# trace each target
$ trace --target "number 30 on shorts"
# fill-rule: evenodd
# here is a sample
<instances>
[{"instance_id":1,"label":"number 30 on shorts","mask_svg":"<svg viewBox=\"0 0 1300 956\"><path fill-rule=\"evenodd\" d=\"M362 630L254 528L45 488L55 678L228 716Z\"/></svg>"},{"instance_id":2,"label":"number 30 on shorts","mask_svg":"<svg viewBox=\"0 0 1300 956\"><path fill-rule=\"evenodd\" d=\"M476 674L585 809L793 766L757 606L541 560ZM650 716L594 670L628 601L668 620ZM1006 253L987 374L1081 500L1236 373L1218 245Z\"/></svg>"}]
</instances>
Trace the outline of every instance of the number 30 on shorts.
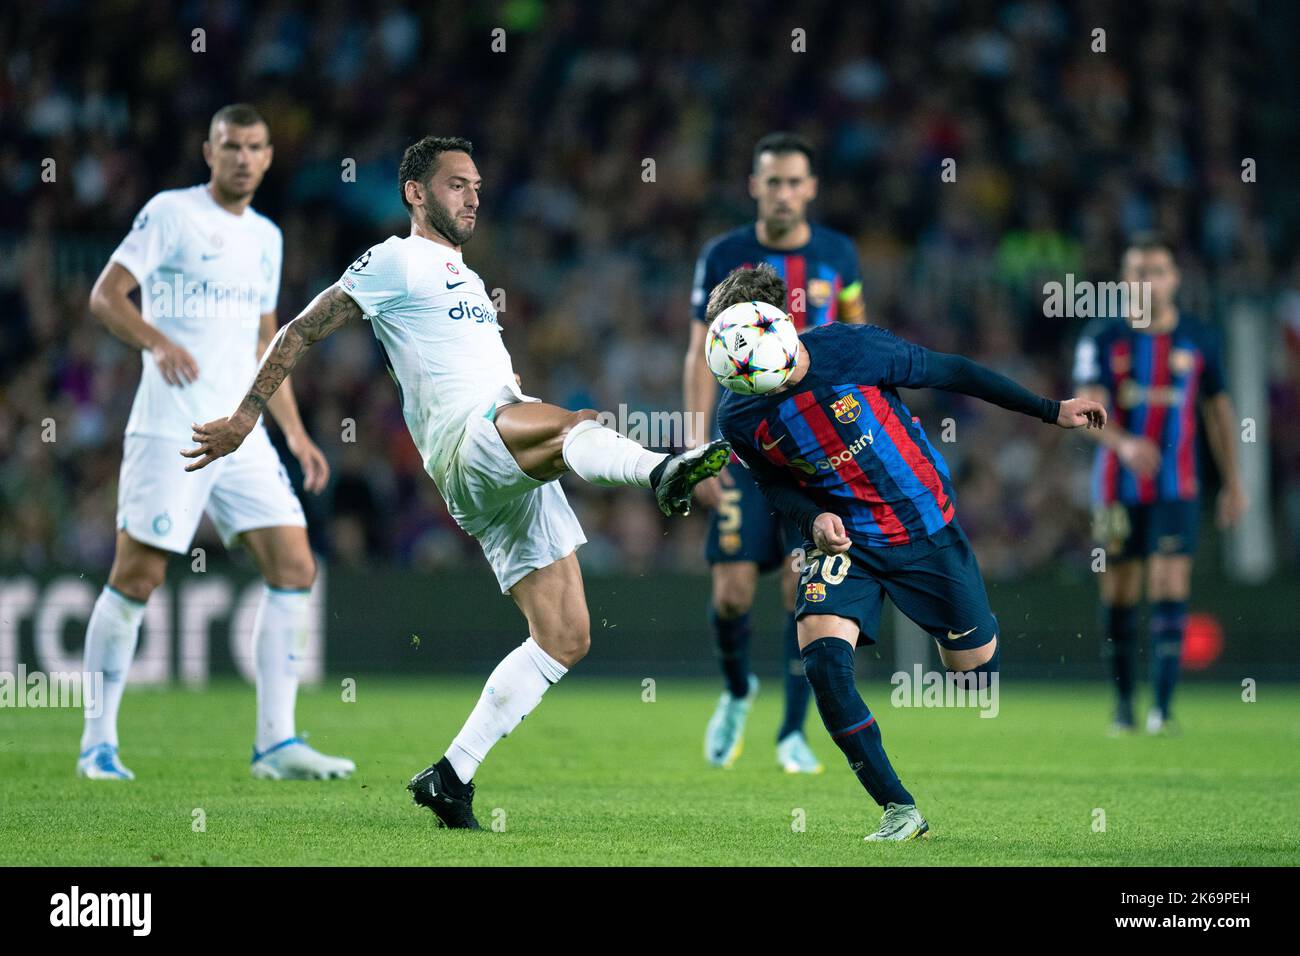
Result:
<instances>
[{"instance_id":1,"label":"number 30 on shorts","mask_svg":"<svg viewBox=\"0 0 1300 956\"><path fill-rule=\"evenodd\" d=\"M800 574L800 587L806 588L818 576L828 584L840 584L849 574L849 569L853 563L849 561L849 554L825 554L815 550L803 555L798 553L794 567Z\"/></svg>"}]
</instances>

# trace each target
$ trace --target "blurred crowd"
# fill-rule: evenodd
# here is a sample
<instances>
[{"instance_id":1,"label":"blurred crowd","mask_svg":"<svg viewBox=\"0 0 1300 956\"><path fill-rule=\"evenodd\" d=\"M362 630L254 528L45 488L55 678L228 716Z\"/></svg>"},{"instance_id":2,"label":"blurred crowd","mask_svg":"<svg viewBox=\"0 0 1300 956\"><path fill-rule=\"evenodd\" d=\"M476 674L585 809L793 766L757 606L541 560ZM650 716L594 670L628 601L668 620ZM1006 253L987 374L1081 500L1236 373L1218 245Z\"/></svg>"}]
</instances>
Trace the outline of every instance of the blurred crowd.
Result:
<instances>
[{"instance_id":1,"label":"blurred crowd","mask_svg":"<svg viewBox=\"0 0 1300 956\"><path fill-rule=\"evenodd\" d=\"M482 217L465 256L490 287L505 291L501 325L527 392L564 406L655 411L679 409L693 260L708 237L754 217L744 184L754 141L774 128L802 132L820 146L821 192L812 214L857 240L869 319L932 348L963 352L1047 394L1065 394L1079 321L1043 318L1041 287L1046 278L1113 279L1124 234L1156 227L1177 241L1187 308L1221 323L1227 304L1243 298L1274 315L1275 470L1293 527L1300 527L1300 384L1300 282L1256 184L1241 181L1241 158L1261 134L1250 106L1261 83L1252 5L1216 2L1100 3L1081 10L1046 0L856 4L721 1L710 4L514 0L478 5L251 2L47 2L0 13L0 311L0 566L106 568L112 554L121 437L140 363L87 314L88 288L142 205L155 191L206 181L200 149L212 111L228 102L252 101L269 120L276 160L254 204L283 228L286 244L279 317L286 322L366 247L407 228L394 177L403 146L427 132L471 137L485 182ZM343 566L392 561L425 569L480 563L476 545L457 530L418 460L370 329L361 324L317 346L291 379L310 429L334 467L329 490L306 501L315 547ZM936 437L951 416L956 440L938 445L955 469L960 515L991 578L1086 562L1089 444L1018 416L939 394L912 393L911 406ZM702 568L703 518L668 525L645 493L599 491L575 481L565 484L591 541L581 555L591 569ZM355 421L355 442L344 442L344 420Z\"/></svg>"}]
</instances>

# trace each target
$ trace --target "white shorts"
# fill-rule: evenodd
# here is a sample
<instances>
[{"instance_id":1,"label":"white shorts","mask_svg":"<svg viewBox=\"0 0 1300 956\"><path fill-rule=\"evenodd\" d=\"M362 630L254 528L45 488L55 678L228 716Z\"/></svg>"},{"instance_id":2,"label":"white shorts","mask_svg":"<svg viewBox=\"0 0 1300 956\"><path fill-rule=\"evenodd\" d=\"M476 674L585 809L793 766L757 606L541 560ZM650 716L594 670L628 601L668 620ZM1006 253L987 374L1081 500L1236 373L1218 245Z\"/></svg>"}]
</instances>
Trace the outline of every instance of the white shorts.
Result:
<instances>
[{"instance_id":1,"label":"white shorts","mask_svg":"<svg viewBox=\"0 0 1300 956\"><path fill-rule=\"evenodd\" d=\"M227 548L245 531L272 526L306 526L304 513L286 472L264 426L259 424L236 451L191 474L183 469L192 462L179 454L187 444L174 439L132 434L126 436L118 490L117 527L144 544L179 554L187 553L204 512L208 513Z\"/></svg>"},{"instance_id":2,"label":"white shorts","mask_svg":"<svg viewBox=\"0 0 1300 956\"><path fill-rule=\"evenodd\" d=\"M558 482L536 480L523 472L503 442L492 419L478 415L466 425L465 434L439 487L451 514L461 528L479 541L504 593L531 571L547 566L568 555L587 540Z\"/></svg>"}]
</instances>

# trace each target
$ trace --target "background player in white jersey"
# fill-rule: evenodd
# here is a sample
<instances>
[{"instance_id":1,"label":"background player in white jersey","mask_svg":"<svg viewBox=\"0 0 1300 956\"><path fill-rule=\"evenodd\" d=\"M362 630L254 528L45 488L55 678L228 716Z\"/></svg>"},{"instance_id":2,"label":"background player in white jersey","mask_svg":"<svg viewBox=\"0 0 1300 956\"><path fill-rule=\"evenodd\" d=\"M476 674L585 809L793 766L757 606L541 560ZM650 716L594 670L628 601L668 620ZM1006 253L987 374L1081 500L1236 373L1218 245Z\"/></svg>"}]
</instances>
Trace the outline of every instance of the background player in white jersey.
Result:
<instances>
[{"instance_id":1,"label":"background player in white jersey","mask_svg":"<svg viewBox=\"0 0 1300 956\"><path fill-rule=\"evenodd\" d=\"M442 758L414 777L408 786L418 804L431 808L443 826L479 829L472 810L473 777L490 748L521 722L548 689L585 655L590 644L588 611L575 549L587 540L555 479L568 471L603 486L636 485L653 489L664 514L686 514L694 485L718 473L731 454L727 442L714 441L678 457L654 452L597 423L595 410L570 411L522 394L502 338L496 312L481 279L464 262L460 248L473 236L482 183L467 139L428 136L406 149L398 173L399 190L412 218L410 233L373 246L276 336L246 396L230 416L195 427L190 470L204 468L240 447L304 351L351 319L365 317L383 347L401 392L403 414L425 465L458 524L479 541L504 593L510 594L528 620L530 636L495 667L471 715Z\"/></svg>"},{"instance_id":2,"label":"background player in white jersey","mask_svg":"<svg viewBox=\"0 0 1300 956\"><path fill-rule=\"evenodd\" d=\"M142 352L142 377L128 421L119 486L116 551L108 582L95 604L86 635L85 670L104 673L103 714L86 718L77 768L79 775L99 779L133 779L118 755L117 715L147 601L164 579L169 552L186 554L205 509L228 547L242 540L266 581L254 625L258 711L251 773L267 779L343 777L356 769L350 760L322 755L304 743L294 729L294 708L298 682L297 661L307 636L309 594L316 573L302 510L265 428L258 428L238 454L203 475L187 474L175 451L198 423L225 411L241 396L277 326L275 310L281 270L282 236L277 226L249 206L273 156L268 127L253 107L237 103L216 112L202 153L212 172L208 184L161 192L147 203L93 287L89 309L115 336ZM328 463L305 432L291 390L284 388L269 407L303 469L307 489L318 493L328 481ZM141 308L129 297L140 287Z\"/></svg>"}]
</instances>

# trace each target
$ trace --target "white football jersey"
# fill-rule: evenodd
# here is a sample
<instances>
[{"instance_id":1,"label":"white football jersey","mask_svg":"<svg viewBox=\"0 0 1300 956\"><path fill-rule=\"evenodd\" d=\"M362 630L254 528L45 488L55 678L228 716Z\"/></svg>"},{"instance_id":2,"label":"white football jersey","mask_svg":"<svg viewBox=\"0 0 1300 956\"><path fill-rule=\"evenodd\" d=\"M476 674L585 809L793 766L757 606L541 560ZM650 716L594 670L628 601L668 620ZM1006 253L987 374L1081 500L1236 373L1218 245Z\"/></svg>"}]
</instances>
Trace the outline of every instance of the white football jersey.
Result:
<instances>
[{"instance_id":1,"label":"white football jersey","mask_svg":"<svg viewBox=\"0 0 1300 956\"><path fill-rule=\"evenodd\" d=\"M142 208L130 232L110 258L128 270L140 285L142 317L193 356L200 370L196 382L176 387L165 382L151 353L142 353L143 371L127 426L126 433L172 438L187 444L192 434L192 423L202 423L231 414L243 399L257 366L260 316L275 309L282 264L282 234L275 224L249 207L242 215L234 215L218 205L204 185L158 193Z\"/></svg>"},{"instance_id":2,"label":"white football jersey","mask_svg":"<svg viewBox=\"0 0 1300 956\"><path fill-rule=\"evenodd\" d=\"M440 484L471 417L487 415L499 402L536 401L519 392L493 304L480 277L466 265L459 251L419 236L392 237L368 250L347 269L336 285L356 301L384 349L386 357L399 386L404 416L428 473Z\"/></svg>"}]
</instances>

